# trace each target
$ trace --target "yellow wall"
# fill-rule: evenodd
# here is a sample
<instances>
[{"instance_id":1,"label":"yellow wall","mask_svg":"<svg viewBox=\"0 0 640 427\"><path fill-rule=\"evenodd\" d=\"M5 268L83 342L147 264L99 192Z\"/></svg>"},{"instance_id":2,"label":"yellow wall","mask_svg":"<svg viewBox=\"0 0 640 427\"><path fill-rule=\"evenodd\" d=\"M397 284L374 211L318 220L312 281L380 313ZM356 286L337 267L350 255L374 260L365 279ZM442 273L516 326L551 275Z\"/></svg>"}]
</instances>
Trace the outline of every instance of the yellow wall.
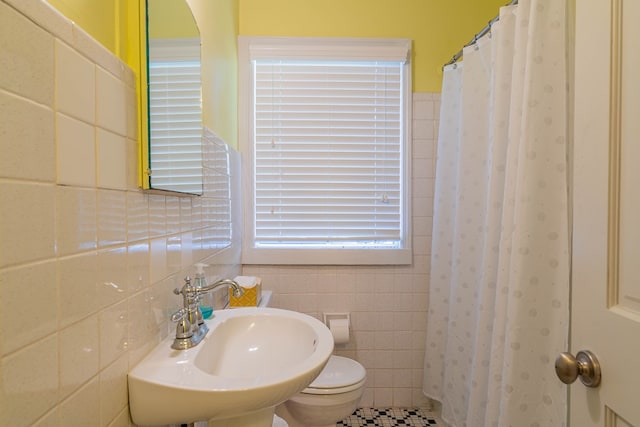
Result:
<instances>
[{"instance_id":1,"label":"yellow wall","mask_svg":"<svg viewBox=\"0 0 640 427\"><path fill-rule=\"evenodd\" d=\"M177 38L198 38L200 34L197 27L191 10L185 2L172 0L148 0L148 13L151 21L154 24L149 27L149 37L153 39L158 38L166 38L170 39Z\"/></svg>"},{"instance_id":2,"label":"yellow wall","mask_svg":"<svg viewBox=\"0 0 640 427\"><path fill-rule=\"evenodd\" d=\"M499 7L505 5L508 0L267 0L240 0L240 35L283 36L374 37L407 38L413 39L413 90L421 92L437 92L441 91L442 66L490 20L497 15Z\"/></svg>"},{"instance_id":3,"label":"yellow wall","mask_svg":"<svg viewBox=\"0 0 640 427\"><path fill-rule=\"evenodd\" d=\"M203 123L230 145L237 148L237 70L238 0L187 0L193 12L201 32L203 54L202 58L203 84L202 90L203 102Z\"/></svg>"},{"instance_id":4,"label":"yellow wall","mask_svg":"<svg viewBox=\"0 0 640 427\"><path fill-rule=\"evenodd\" d=\"M47 0L50 4L61 12L70 19L74 21L103 45L113 52L117 52L116 23L116 16L117 8L115 0Z\"/></svg>"}]
</instances>

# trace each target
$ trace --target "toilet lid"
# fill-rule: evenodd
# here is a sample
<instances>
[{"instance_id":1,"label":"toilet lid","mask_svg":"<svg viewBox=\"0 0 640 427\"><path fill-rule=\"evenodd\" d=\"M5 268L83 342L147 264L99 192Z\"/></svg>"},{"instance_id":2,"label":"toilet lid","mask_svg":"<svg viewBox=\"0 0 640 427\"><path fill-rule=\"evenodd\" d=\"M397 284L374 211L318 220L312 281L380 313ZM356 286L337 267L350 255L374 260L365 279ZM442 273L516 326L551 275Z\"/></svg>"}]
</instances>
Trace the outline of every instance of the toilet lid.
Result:
<instances>
[{"instance_id":1,"label":"toilet lid","mask_svg":"<svg viewBox=\"0 0 640 427\"><path fill-rule=\"evenodd\" d=\"M337 356L331 356L323 370L315 380L311 383L307 389L329 389L340 388L354 385L364 380L366 376L366 372L363 366L356 361L345 357Z\"/></svg>"}]
</instances>

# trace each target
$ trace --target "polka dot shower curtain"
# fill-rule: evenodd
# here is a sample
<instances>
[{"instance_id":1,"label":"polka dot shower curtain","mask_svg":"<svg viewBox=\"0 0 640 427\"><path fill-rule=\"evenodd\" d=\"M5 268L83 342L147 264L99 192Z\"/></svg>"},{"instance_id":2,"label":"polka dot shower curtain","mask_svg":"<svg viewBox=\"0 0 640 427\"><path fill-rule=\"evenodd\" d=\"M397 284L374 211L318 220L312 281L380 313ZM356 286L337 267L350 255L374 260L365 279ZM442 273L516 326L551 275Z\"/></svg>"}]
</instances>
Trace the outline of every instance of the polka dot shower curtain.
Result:
<instances>
[{"instance_id":1,"label":"polka dot shower curtain","mask_svg":"<svg viewBox=\"0 0 640 427\"><path fill-rule=\"evenodd\" d=\"M518 5L501 8L499 21L492 28L491 35L464 49L464 62L446 67L444 74L437 160L432 261L424 376L424 395L441 402L443 419L455 427L529 426L557 427L566 425L567 389L554 375L554 358L568 347L569 291L569 211L567 125L566 29L564 0L521 0Z\"/></svg>"}]
</instances>

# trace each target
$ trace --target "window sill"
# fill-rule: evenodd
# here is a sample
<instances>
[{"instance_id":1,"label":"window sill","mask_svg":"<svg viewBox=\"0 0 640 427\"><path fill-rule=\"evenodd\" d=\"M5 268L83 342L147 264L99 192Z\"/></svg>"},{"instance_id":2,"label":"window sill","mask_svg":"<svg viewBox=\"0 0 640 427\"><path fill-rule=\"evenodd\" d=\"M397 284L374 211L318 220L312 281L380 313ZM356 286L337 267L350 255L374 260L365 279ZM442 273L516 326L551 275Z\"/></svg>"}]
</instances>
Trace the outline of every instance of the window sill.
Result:
<instances>
[{"instance_id":1,"label":"window sill","mask_svg":"<svg viewBox=\"0 0 640 427\"><path fill-rule=\"evenodd\" d=\"M365 250L355 249L260 249L244 247L242 255L242 264L255 265L410 265L412 261L412 249L369 249Z\"/></svg>"}]
</instances>

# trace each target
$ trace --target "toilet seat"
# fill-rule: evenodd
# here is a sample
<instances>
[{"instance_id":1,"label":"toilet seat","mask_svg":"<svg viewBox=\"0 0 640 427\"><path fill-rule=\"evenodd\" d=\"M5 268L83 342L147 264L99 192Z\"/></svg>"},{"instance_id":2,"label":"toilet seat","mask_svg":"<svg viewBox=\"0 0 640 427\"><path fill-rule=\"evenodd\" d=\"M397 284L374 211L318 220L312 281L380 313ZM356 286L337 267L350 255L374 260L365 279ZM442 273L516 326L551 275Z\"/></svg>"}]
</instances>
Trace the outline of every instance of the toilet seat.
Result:
<instances>
[{"instance_id":1,"label":"toilet seat","mask_svg":"<svg viewBox=\"0 0 640 427\"><path fill-rule=\"evenodd\" d=\"M345 393L360 388L363 384L366 378L366 370L361 364L354 360L340 356L331 356L323 370L315 380L305 389L301 393L306 394L323 395Z\"/></svg>"}]
</instances>

